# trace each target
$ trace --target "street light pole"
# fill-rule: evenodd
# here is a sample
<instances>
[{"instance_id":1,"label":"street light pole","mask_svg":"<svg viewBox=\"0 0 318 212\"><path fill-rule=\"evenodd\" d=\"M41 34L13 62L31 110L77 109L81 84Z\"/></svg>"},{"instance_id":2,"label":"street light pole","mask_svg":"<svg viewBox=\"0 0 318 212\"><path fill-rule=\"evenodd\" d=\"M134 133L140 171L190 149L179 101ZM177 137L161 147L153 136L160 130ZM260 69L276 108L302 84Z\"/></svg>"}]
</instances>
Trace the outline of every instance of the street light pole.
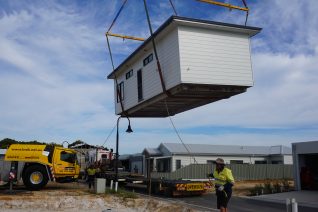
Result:
<instances>
[{"instance_id":1,"label":"street light pole","mask_svg":"<svg viewBox=\"0 0 318 212\"><path fill-rule=\"evenodd\" d=\"M115 170L115 190L117 193L118 183L118 169L119 153L119 122L121 118L121 116L119 116L117 120L117 125L116 142L116 153ZM133 132L132 128L131 130L130 119L127 117L126 117L128 121L129 125L128 123L128 127L126 131L128 133L129 133Z\"/></svg>"}]
</instances>

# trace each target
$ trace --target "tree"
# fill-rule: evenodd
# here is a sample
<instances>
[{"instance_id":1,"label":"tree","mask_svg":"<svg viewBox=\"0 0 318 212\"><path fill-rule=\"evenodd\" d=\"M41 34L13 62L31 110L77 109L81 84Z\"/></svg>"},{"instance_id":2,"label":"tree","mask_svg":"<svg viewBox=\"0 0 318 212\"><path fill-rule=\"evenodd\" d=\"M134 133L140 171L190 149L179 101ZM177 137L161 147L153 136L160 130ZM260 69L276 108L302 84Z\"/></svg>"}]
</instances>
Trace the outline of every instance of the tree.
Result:
<instances>
[{"instance_id":1,"label":"tree","mask_svg":"<svg viewBox=\"0 0 318 212\"><path fill-rule=\"evenodd\" d=\"M6 138L0 141L0 148L2 149L6 149L9 145L19 143L19 142L13 139L7 138Z\"/></svg>"},{"instance_id":2,"label":"tree","mask_svg":"<svg viewBox=\"0 0 318 212\"><path fill-rule=\"evenodd\" d=\"M70 148L80 144L85 144L85 142L81 140L76 140L76 141L70 144L69 147Z\"/></svg>"}]
</instances>

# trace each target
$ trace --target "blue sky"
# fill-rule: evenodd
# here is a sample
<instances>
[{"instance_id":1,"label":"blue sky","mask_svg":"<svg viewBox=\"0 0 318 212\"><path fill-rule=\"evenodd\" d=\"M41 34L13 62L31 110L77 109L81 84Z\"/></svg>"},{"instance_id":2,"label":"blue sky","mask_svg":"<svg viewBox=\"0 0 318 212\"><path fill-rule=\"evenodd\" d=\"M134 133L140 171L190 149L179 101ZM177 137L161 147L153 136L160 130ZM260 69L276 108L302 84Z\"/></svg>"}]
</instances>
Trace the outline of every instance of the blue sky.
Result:
<instances>
[{"instance_id":1,"label":"blue sky","mask_svg":"<svg viewBox=\"0 0 318 212\"><path fill-rule=\"evenodd\" d=\"M87 1L0 0L0 139L9 137L18 140L36 140L50 142L74 141L80 139L92 144L101 145L113 129L117 118L114 113L113 90L113 82L105 77L112 71L104 34L120 6L121 0ZM318 136L318 37L318 2L314 0L302 1L290 0L247 1L251 10L248 25L260 27L264 30L252 39L252 57L255 85L245 93L226 100L220 101L176 115L172 118L185 143L229 144L242 145L289 145L294 142L317 140ZM162 142L180 142L172 129L168 118L140 118L131 120L134 133L125 135L126 120L120 121L120 154L140 152L146 147L156 147ZM189 17L240 24L244 24L245 14L239 11L230 11L226 9L189 0L174 0L179 15ZM129 0L112 31L143 37L149 36L142 0ZM173 12L167 0L148 0L153 27L158 28ZM116 66L141 43L112 38L111 42ZM113 148L115 144L115 132L107 139L106 146ZM241 5L239 0L226 1Z\"/></svg>"}]
</instances>

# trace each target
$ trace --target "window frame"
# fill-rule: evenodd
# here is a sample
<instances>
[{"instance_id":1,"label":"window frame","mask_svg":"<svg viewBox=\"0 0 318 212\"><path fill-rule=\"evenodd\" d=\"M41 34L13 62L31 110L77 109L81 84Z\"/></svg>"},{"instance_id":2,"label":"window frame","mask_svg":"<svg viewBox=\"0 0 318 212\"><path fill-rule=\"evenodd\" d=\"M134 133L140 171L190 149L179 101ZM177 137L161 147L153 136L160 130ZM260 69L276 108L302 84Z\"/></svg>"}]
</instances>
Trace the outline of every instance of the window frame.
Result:
<instances>
[{"instance_id":1,"label":"window frame","mask_svg":"<svg viewBox=\"0 0 318 212\"><path fill-rule=\"evenodd\" d=\"M127 80L133 76L133 69L129 70L126 74L126 80Z\"/></svg>"},{"instance_id":2,"label":"window frame","mask_svg":"<svg viewBox=\"0 0 318 212\"><path fill-rule=\"evenodd\" d=\"M145 66L149 64L149 63L153 61L153 53L149 54L143 61L143 66Z\"/></svg>"},{"instance_id":3,"label":"window frame","mask_svg":"<svg viewBox=\"0 0 318 212\"><path fill-rule=\"evenodd\" d=\"M121 82L117 85L116 93L117 101L118 104L120 101L124 101L124 81L123 81ZM120 98L122 99L119 99L119 97L118 90L120 93Z\"/></svg>"},{"instance_id":4,"label":"window frame","mask_svg":"<svg viewBox=\"0 0 318 212\"><path fill-rule=\"evenodd\" d=\"M230 160L230 164L244 164L244 160Z\"/></svg>"},{"instance_id":5,"label":"window frame","mask_svg":"<svg viewBox=\"0 0 318 212\"><path fill-rule=\"evenodd\" d=\"M215 160L207 160L207 164L215 164Z\"/></svg>"},{"instance_id":6,"label":"window frame","mask_svg":"<svg viewBox=\"0 0 318 212\"><path fill-rule=\"evenodd\" d=\"M176 170L180 169L182 167L181 160L182 159L177 159L175 160L176 162Z\"/></svg>"},{"instance_id":7,"label":"window frame","mask_svg":"<svg viewBox=\"0 0 318 212\"><path fill-rule=\"evenodd\" d=\"M60 160L64 162L71 163L76 163L77 158L76 157L76 153L74 153L66 151L61 151L60 154ZM63 155L68 155L68 156L67 158L63 158L62 154Z\"/></svg>"},{"instance_id":8,"label":"window frame","mask_svg":"<svg viewBox=\"0 0 318 212\"><path fill-rule=\"evenodd\" d=\"M143 84L142 73L142 69L139 69L137 72L137 88L138 102L143 101Z\"/></svg>"}]
</instances>

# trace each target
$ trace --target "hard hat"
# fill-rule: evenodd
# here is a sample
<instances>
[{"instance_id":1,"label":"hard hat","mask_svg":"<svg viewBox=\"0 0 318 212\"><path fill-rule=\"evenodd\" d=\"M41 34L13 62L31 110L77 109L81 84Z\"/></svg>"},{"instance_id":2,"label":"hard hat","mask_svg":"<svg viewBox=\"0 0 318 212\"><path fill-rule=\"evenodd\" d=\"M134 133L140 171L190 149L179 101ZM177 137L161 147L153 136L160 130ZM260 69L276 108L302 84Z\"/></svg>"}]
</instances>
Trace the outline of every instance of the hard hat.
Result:
<instances>
[{"instance_id":1,"label":"hard hat","mask_svg":"<svg viewBox=\"0 0 318 212\"><path fill-rule=\"evenodd\" d=\"M217 158L215 162L217 164L225 165L224 160L221 158Z\"/></svg>"}]
</instances>

